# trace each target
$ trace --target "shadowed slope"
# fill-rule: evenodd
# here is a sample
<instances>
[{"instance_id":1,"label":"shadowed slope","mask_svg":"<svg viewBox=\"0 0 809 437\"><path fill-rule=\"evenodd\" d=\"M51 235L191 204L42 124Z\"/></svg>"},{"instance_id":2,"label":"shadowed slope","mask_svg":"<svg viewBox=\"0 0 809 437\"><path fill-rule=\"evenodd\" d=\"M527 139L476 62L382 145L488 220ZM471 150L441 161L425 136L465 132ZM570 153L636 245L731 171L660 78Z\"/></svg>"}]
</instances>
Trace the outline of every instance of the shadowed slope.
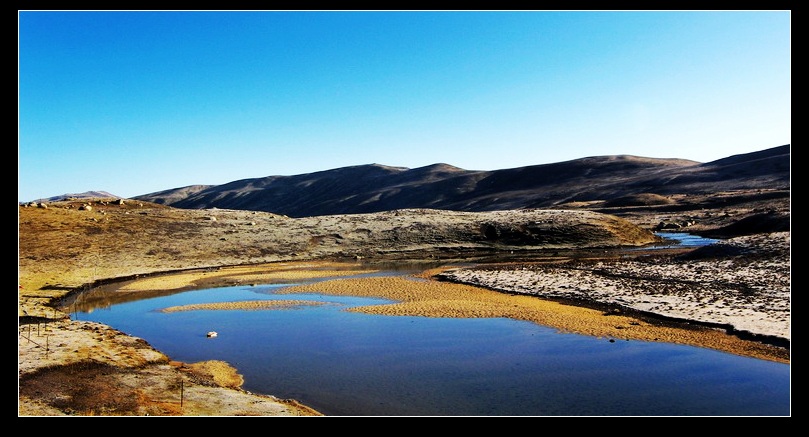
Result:
<instances>
[{"instance_id":1,"label":"shadowed slope","mask_svg":"<svg viewBox=\"0 0 809 437\"><path fill-rule=\"evenodd\" d=\"M353 166L294 176L274 176L236 181L221 185L191 189L187 187L139 196L135 199L187 209L221 208L272 212L293 217L363 213L412 208L428 208L461 211L489 211L528 208L548 208L571 202L607 201L640 194L672 195L677 194L706 194L736 190L775 189L788 190L790 185L790 146L786 145L758 152L734 156L703 164L683 159L661 159L624 155L591 157L558 163L489 171L464 170L447 164L438 164L412 169L374 164Z\"/></svg>"}]
</instances>

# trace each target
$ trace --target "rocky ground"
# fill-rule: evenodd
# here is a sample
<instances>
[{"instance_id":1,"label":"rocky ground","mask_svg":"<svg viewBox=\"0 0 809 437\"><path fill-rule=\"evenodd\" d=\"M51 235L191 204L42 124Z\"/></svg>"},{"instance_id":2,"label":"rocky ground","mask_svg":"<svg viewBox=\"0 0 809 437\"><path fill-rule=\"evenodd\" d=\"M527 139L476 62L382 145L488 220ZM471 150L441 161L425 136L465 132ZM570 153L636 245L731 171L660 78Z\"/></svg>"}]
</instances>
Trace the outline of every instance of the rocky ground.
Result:
<instances>
[{"instance_id":1,"label":"rocky ground","mask_svg":"<svg viewBox=\"0 0 809 437\"><path fill-rule=\"evenodd\" d=\"M587 210L588 205L567 205L572 210L535 210L468 213L428 210L407 210L370 214L294 219L268 213L225 210L182 210L127 200L105 199L19 207L19 258L18 329L19 415L319 415L298 402L243 392L234 370L221 363L176 363L144 342L102 325L72 321L58 306L92 286L139 278L138 292L170 288L190 288L243 281L277 280L331 269L324 260L348 262L368 268L389 260L418 259L452 267L423 273L436 288L420 289L413 295L448 294L457 281L483 295L474 306L466 297L443 309L467 318L471 314L492 314L502 292L526 294L530 302L544 302L539 297L577 301L582 309L589 303L607 304L610 311L623 310L621 315L602 311L566 316L564 321L536 321L550 324L585 318L633 317L593 335L614 336L614 329L656 327L642 317L658 315L697 323L698 330L742 346L738 353L789 362L790 320L790 279L789 232L771 232L789 221L789 199L756 198L744 193L713 205L691 197L687 208L623 206L606 215ZM614 256L609 249L618 246L641 247L658 241L651 231L664 222L709 234L758 225L770 221L748 238L732 240L721 250L679 252L668 257ZM398 313L437 312L438 304L401 298L403 304L383 310ZM526 302L527 319L540 312ZM457 262L472 263L471 269L459 268ZM242 266L242 270L218 269L225 266ZM707 341L689 337L688 344ZM694 290L711 290L709 297ZM169 272L186 272L182 275L164 276ZM567 304L553 310L562 313ZM692 326L676 332L694 331Z\"/></svg>"}]
</instances>

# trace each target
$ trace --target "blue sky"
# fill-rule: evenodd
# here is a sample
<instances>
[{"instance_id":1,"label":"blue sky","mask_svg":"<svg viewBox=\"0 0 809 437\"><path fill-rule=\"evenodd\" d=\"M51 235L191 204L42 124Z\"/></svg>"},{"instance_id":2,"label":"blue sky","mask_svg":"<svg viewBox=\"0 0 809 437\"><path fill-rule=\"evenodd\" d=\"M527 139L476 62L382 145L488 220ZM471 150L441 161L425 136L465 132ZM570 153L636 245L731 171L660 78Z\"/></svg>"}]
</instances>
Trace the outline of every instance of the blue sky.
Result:
<instances>
[{"instance_id":1,"label":"blue sky","mask_svg":"<svg viewBox=\"0 0 809 437\"><path fill-rule=\"evenodd\" d=\"M18 152L18 201L96 190L127 197L196 184L221 184L246 178L300 174L369 163L413 168L444 162L469 170L490 170L566 161L591 156L626 154L659 158L682 158L703 162L791 143L791 11L530 11L446 12L130 11L19 11Z\"/></svg>"}]
</instances>

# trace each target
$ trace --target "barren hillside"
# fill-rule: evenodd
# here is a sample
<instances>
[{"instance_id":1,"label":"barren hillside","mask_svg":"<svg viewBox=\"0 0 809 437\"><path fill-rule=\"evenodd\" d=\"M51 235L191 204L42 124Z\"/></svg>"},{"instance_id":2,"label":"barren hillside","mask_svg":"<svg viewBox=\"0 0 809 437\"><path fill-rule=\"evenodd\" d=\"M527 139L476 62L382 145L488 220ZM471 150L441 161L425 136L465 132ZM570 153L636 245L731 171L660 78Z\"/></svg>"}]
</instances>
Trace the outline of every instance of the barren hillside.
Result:
<instances>
[{"instance_id":1,"label":"barren hillside","mask_svg":"<svg viewBox=\"0 0 809 437\"><path fill-rule=\"evenodd\" d=\"M790 184L790 145L785 145L752 153L734 156L707 163L676 159L664 159L622 155L591 157L564 162L490 171L465 170L446 164L437 164L412 169L374 164L353 166L294 176L273 176L235 181L223 185L182 187L139 196L135 199L188 209L222 208L270 212L295 217L376 212L400 209L424 208L461 211L488 211L533 208L553 208L577 202L609 202L631 196L650 194L667 197L690 195L712 195L716 193L758 189L788 191Z\"/></svg>"}]
</instances>

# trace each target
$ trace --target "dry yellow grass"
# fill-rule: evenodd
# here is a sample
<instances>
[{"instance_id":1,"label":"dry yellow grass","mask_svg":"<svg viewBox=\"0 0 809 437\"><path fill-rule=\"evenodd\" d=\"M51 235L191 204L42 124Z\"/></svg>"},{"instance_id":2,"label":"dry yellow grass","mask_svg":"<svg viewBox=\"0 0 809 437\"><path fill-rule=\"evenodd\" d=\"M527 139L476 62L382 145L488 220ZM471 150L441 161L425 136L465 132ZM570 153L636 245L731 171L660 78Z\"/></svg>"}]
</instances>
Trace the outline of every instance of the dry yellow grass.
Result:
<instances>
[{"instance_id":1,"label":"dry yellow grass","mask_svg":"<svg viewBox=\"0 0 809 437\"><path fill-rule=\"evenodd\" d=\"M170 313L187 311L206 310L252 310L275 309L287 309L292 307L325 305L325 302L297 300L259 300L255 301L221 302L217 303L193 304L163 308L160 312Z\"/></svg>"},{"instance_id":2,"label":"dry yellow grass","mask_svg":"<svg viewBox=\"0 0 809 437\"><path fill-rule=\"evenodd\" d=\"M740 355L786 363L790 361L789 350L752 341L744 340L718 329L663 323L652 318L641 318L556 302L531 296L507 294L476 286L437 281L430 278L444 270L439 267L425 270L412 276L376 276L357 278L342 278L290 286L275 290L279 294L312 293L384 298L394 303L349 308L349 311L380 315L473 318L508 318L527 321L554 328L561 331L610 339L666 342L710 348ZM285 263L246 267L222 268L216 273L219 279L248 276L303 281L307 279L322 278L324 274L346 275L370 271L366 269L352 269L352 264L306 262L301 264ZM168 308L163 311L203 309L281 309L296 305L322 304L319 302L283 300L268 301L233 302ZM148 289L161 285L169 289L177 284L188 284L198 273L187 272L134 281L126 286L127 290Z\"/></svg>"},{"instance_id":3,"label":"dry yellow grass","mask_svg":"<svg viewBox=\"0 0 809 437\"><path fill-rule=\"evenodd\" d=\"M238 374L234 368L224 361L214 360L210 360L191 364L188 366L197 376L209 378L217 385L223 387L237 388L242 386L244 380L242 376Z\"/></svg>"}]
</instances>

